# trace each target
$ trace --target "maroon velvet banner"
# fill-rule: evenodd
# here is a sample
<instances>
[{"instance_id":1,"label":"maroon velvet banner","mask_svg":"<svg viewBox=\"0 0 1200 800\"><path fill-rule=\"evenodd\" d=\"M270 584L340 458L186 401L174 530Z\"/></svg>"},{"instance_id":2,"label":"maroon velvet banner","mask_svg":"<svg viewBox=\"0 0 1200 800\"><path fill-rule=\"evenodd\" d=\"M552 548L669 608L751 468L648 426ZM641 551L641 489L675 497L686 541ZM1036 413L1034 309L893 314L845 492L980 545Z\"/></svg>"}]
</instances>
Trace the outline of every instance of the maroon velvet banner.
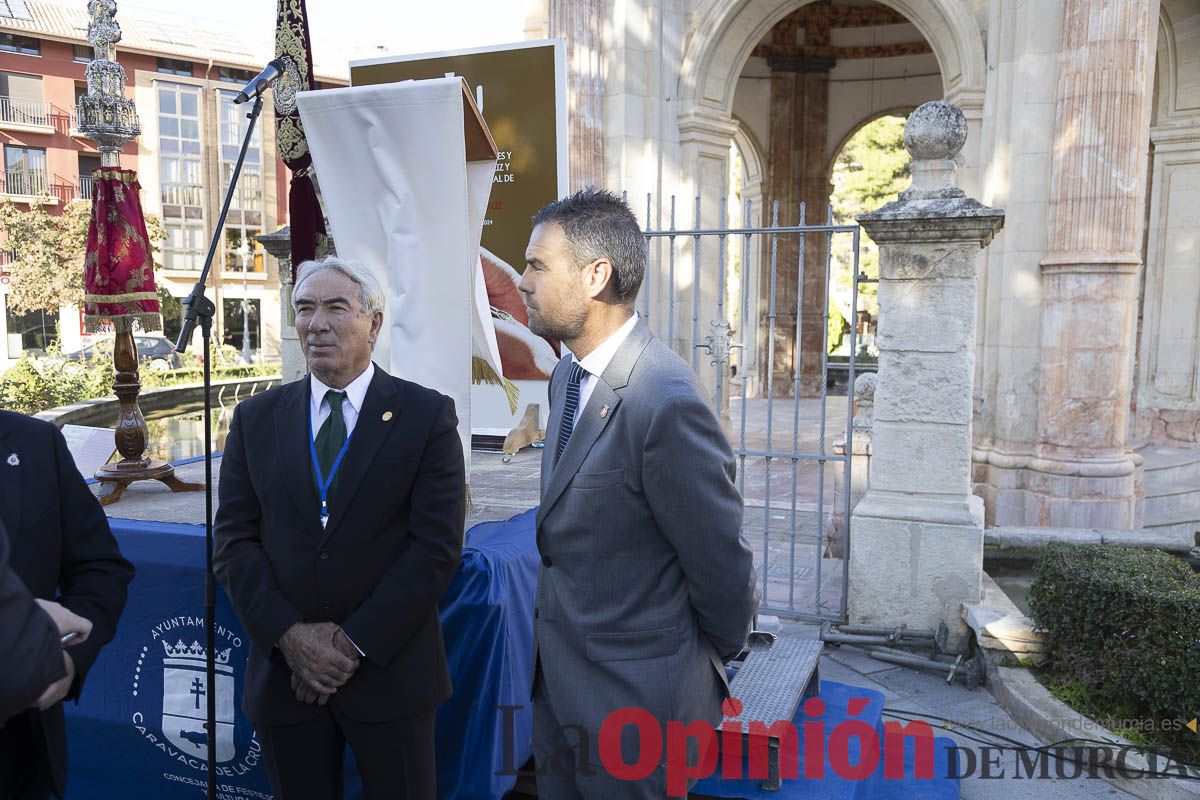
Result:
<instances>
[{"instance_id":1,"label":"maroon velvet banner","mask_svg":"<svg viewBox=\"0 0 1200 800\"><path fill-rule=\"evenodd\" d=\"M153 258L144 217L140 203L140 188L135 171L117 168L100 168L93 172L94 189L92 211L87 238L84 279L85 289L85 329L92 332L111 326L118 332L130 330L135 320L143 331L162 329L159 299L155 287Z\"/></svg>"},{"instance_id":2,"label":"maroon velvet banner","mask_svg":"<svg viewBox=\"0 0 1200 800\"><path fill-rule=\"evenodd\" d=\"M275 55L285 63L285 69L273 87L277 140L280 157L292 173L289 202L292 278L300 262L315 258L319 237L326 233L323 214L313 183L308 174L312 161L295 97L297 92L315 89L309 31L304 0L278 0Z\"/></svg>"}]
</instances>

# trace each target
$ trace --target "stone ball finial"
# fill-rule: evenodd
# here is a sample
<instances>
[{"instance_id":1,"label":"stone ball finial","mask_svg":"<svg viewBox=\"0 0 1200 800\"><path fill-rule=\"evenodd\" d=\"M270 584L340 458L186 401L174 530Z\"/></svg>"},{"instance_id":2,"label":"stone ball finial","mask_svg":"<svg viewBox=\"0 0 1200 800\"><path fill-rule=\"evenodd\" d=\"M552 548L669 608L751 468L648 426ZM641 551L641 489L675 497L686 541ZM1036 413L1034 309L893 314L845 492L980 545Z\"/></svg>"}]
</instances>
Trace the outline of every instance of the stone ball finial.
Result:
<instances>
[{"instance_id":1,"label":"stone ball finial","mask_svg":"<svg viewBox=\"0 0 1200 800\"><path fill-rule=\"evenodd\" d=\"M925 102L909 116L904 129L904 144L914 160L954 159L960 152L967 138L967 126L965 118L960 109L953 104L942 100Z\"/></svg>"},{"instance_id":2,"label":"stone ball finial","mask_svg":"<svg viewBox=\"0 0 1200 800\"><path fill-rule=\"evenodd\" d=\"M858 374L855 380L853 389L856 399L863 400L872 401L875 392L877 380L877 374L870 372Z\"/></svg>"}]
</instances>

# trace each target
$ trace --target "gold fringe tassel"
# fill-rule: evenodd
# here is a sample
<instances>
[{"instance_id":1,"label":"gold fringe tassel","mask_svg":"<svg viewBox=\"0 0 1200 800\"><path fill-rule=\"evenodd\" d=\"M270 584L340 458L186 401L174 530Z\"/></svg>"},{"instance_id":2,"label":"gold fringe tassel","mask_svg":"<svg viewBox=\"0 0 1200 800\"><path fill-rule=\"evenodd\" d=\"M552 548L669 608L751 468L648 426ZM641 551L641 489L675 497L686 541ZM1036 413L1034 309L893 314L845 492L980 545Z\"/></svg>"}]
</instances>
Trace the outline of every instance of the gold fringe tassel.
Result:
<instances>
[{"instance_id":1,"label":"gold fringe tassel","mask_svg":"<svg viewBox=\"0 0 1200 800\"><path fill-rule=\"evenodd\" d=\"M158 300L160 296L155 292L152 291L148 292L140 292L110 295L98 294L84 294L85 303L107 304L133 302L154 300Z\"/></svg>"},{"instance_id":2,"label":"gold fringe tassel","mask_svg":"<svg viewBox=\"0 0 1200 800\"><path fill-rule=\"evenodd\" d=\"M134 321L138 322L141 332L148 332L162 330L162 319L161 314L147 312L122 315L116 317L85 315L84 321L85 333L102 333L107 332L122 333L132 330Z\"/></svg>"},{"instance_id":3,"label":"gold fringe tassel","mask_svg":"<svg viewBox=\"0 0 1200 800\"><path fill-rule=\"evenodd\" d=\"M485 360L477 356L472 356L472 384L487 384L500 386L504 388L510 408L510 413L516 413L519 396L519 388L509 380L497 374L494 368Z\"/></svg>"}]
</instances>

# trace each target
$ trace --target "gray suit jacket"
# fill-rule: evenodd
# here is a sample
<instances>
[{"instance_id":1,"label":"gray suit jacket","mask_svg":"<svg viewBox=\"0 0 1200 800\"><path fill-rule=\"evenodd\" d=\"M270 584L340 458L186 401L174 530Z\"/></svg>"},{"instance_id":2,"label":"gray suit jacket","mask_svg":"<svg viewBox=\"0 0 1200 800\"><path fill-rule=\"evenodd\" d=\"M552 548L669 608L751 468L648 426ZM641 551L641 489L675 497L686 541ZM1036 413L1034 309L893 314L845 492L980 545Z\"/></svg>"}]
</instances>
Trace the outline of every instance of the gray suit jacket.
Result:
<instances>
[{"instance_id":1,"label":"gray suit jacket","mask_svg":"<svg viewBox=\"0 0 1200 800\"><path fill-rule=\"evenodd\" d=\"M720 704L729 691L722 662L739 652L747 636L757 604L752 554L741 534L743 503L736 485L733 454L692 369L649 331L644 319L631 332L595 385L559 463L554 462L571 356L561 360L550 381L551 406L542 465L542 499L537 518L537 542L543 558L535 610L535 665L539 660L550 704L559 725L582 725L594 738L605 716L623 706L647 708L660 721L721 720Z\"/></svg>"}]
</instances>

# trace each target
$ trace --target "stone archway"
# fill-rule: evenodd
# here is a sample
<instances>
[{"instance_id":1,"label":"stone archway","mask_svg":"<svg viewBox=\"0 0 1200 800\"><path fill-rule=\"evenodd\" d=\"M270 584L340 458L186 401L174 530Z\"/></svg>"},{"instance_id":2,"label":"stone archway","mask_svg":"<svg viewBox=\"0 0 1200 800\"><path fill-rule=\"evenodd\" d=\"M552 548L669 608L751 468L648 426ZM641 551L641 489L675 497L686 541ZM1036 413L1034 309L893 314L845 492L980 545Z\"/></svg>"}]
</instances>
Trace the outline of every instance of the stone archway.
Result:
<instances>
[{"instance_id":1,"label":"stone archway","mask_svg":"<svg viewBox=\"0 0 1200 800\"><path fill-rule=\"evenodd\" d=\"M711 177L725 173L710 162L728 151L728 139L721 141L723 135L733 136L732 109L737 80L753 49L781 20L811 0L706 0L692 17L705 23L694 30L683 55L677 94L679 137L683 158L683 176L699 193L711 196L725 187L713 184ZM987 69L982 36L976 20L963 4L954 0L878 0L906 17L920 32L934 52L941 70L944 98L958 105L968 120L968 144L963 153L966 164L959 177L963 187L970 195L978 188L972 185L978 172L979 135Z\"/></svg>"},{"instance_id":2,"label":"stone archway","mask_svg":"<svg viewBox=\"0 0 1200 800\"><path fill-rule=\"evenodd\" d=\"M1195 447L1200 440L1200 325L1194 312L1200 300L1200 282L1195 279L1195 237L1191 200L1200 189L1200 102L1189 88L1185 67L1181 84L1181 65L1194 63L1200 53L1200 37L1193 33L1200 18L1200 8L1184 0L1163 0L1159 10L1155 76L1150 130L1149 203L1144 258L1144 277L1139 309L1138 350L1135 396L1136 417L1133 442L1136 446L1144 444ZM1148 490L1146 522L1147 527L1165 516Z\"/></svg>"},{"instance_id":3,"label":"stone archway","mask_svg":"<svg viewBox=\"0 0 1200 800\"><path fill-rule=\"evenodd\" d=\"M730 141L738 126L733 117L734 99L740 77L756 46L767 39L784 20L811 4L808 0L706 0L691 19L704 21L704 26L690 30L680 68L677 114L681 182L687 193L705 197L723 197L727 192L727 161ZM975 192L986 67L982 38L976 19L955 0L878 0L880 4L904 18L925 41L936 62L943 97L959 105L968 121L968 145L963 154L966 163L960 171L960 182L966 191ZM789 311L779 318L783 328L805 331L803 343L789 336L777 343L773 386L793 386L807 396L817 396L823 383L820 364L824 285L820 274L780 278L785 286L784 309L797 305L791 294L800 291L802 312ZM809 222L823 222L830 187L824 149L804 140L803 151L793 142L793 165L802 171L773 180L771 195L782 202L780 224L795 224L793 204L807 199ZM826 108L818 81L796 81L796 96ZM804 242L812 264L819 260L825 243L810 235ZM793 242L781 244L781 264L794 265ZM704 227L716 227L716 214L700 219Z\"/></svg>"}]
</instances>

